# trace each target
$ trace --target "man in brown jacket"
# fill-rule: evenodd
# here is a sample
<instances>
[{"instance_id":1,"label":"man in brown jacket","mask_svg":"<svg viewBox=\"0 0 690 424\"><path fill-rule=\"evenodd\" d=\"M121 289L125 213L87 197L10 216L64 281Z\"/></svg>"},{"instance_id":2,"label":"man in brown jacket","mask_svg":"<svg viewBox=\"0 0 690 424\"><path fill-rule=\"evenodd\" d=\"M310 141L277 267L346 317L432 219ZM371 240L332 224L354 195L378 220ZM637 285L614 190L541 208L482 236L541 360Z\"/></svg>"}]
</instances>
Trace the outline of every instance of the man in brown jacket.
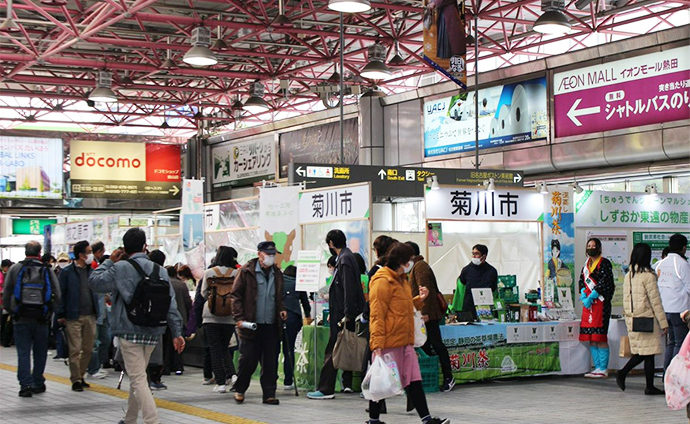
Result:
<instances>
[{"instance_id":1,"label":"man in brown jacket","mask_svg":"<svg viewBox=\"0 0 690 424\"><path fill-rule=\"evenodd\" d=\"M442 308L438 299L440 293L434 273L430 266L424 261L424 257L420 255L420 250L418 245L411 241L405 243L412 247L415 254L414 261L415 263L409 275L409 279L412 287L412 295L416 297L419 293L419 287L422 286L427 288L429 292L428 296L425 300L422 310L423 318L425 322L427 333L427 342L421 347L427 355L431 355L432 349L438 356L444 377L444 381L441 391L448 392L452 390L455 384L450 363L450 359L447 349L443 343L440 331L440 325L445 319L445 312Z\"/></svg>"},{"instance_id":2,"label":"man in brown jacket","mask_svg":"<svg viewBox=\"0 0 690 424\"><path fill-rule=\"evenodd\" d=\"M250 260L239 271L235 279L231 293L232 301L232 310L239 336L242 340L240 346L239 374L234 386L236 403L244 402L244 394L249 386L252 375L260 360L262 365L260 382L262 387L264 404L278 405L280 401L276 398L278 355L278 344L281 328L281 321L287 320L287 313L283 304L283 274L275 264L276 247L273 241L265 241L258 244L258 258Z\"/></svg>"}]
</instances>

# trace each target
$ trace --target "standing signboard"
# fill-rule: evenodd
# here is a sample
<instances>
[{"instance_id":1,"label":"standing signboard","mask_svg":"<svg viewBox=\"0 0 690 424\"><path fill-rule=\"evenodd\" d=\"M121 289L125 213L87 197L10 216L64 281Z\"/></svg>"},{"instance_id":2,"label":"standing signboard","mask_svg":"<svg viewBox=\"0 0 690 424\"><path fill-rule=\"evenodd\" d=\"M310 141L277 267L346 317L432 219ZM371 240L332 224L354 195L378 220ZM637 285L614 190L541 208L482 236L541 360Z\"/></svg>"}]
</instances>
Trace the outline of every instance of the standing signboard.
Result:
<instances>
[{"instance_id":1,"label":"standing signboard","mask_svg":"<svg viewBox=\"0 0 690 424\"><path fill-rule=\"evenodd\" d=\"M263 179L271 180L275 178L276 166L276 157L274 136L270 136L237 143L219 145L212 148L213 165L212 186L216 188L230 186L236 186L249 185Z\"/></svg>"},{"instance_id":2,"label":"standing signboard","mask_svg":"<svg viewBox=\"0 0 690 424\"><path fill-rule=\"evenodd\" d=\"M0 198L43 198L58 199L62 198L63 180L62 166L63 154L63 144L61 139L22 137L0 137Z\"/></svg>"},{"instance_id":3,"label":"standing signboard","mask_svg":"<svg viewBox=\"0 0 690 424\"><path fill-rule=\"evenodd\" d=\"M668 122L690 118L690 98L688 94L688 80L690 80L690 50L686 47L677 48L554 74L554 115L556 137L563 137L635 127L642 125Z\"/></svg>"},{"instance_id":4,"label":"standing signboard","mask_svg":"<svg viewBox=\"0 0 690 424\"><path fill-rule=\"evenodd\" d=\"M110 142L80 141L73 140L70 144L70 169L71 192L74 197L118 198L139 199L158 199L162 200L177 199L181 198L180 189L181 174L180 145L173 145L142 143Z\"/></svg>"}]
</instances>

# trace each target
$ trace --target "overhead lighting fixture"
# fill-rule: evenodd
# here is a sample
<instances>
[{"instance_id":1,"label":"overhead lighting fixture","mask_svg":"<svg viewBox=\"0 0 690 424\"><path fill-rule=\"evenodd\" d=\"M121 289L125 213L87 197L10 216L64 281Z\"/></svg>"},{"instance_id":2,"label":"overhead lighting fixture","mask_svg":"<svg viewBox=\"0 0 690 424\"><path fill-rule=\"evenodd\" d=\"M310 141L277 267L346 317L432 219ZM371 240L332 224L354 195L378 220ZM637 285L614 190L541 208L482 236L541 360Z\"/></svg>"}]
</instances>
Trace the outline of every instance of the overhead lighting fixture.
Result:
<instances>
[{"instance_id":1,"label":"overhead lighting fixture","mask_svg":"<svg viewBox=\"0 0 690 424\"><path fill-rule=\"evenodd\" d=\"M279 9L279 13L277 17L272 21L271 25L274 26L279 26L290 25L291 23L290 19L284 14L284 7L283 0L279 0L278 5Z\"/></svg>"},{"instance_id":2,"label":"overhead lighting fixture","mask_svg":"<svg viewBox=\"0 0 690 424\"><path fill-rule=\"evenodd\" d=\"M159 67L159 69L164 70L168 70L177 68L177 66L173 60L171 58L171 49L169 48L168 47L166 55L166 59L163 61ZM170 37L168 37L167 42L168 46L170 46Z\"/></svg>"},{"instance_id":3,"label":"overhead lighting fixture","mask_svg":"<svg viewBox=\"0 0 690 424\"><path fill-rule=\"evenodd\" d=\"M371 5L370 1L366 0L329 0L328 8L335 11L345 13L360 13L365 12L371 9Z\"/></svg>"},{"instance_id":4,"label":"overhead lighting fixture","mask_svg":"<svg viewBox=\"0 0 690 424\"><path fill-rule=\"evenodd\" d=\"M361 77L372 80L382 80L388 78L392 72L384 63L386 55L386 48L377 42L368 48L368 57L369 63L364 67L360 73Z\"/></svg>"},{"instance_id":5,"label":"overhead lighting fixture","mask_svg":"<svg viewBox=\"0 0 690 424\"><path fill-rule=\"evenodd\" d=\"M41 0L40 3L49 6L63 6L67 5L67 1L65 0Z\"/></svg>"},{"instance_id":6,"label":"overhead lighting fixture","mask_svg":"<svg viewBox=\"0 0 690 424\"><path fill-rule=\"evenodd\" d=\"M97 102L110 103L117 102L118 98L111 88L112 84L112 73L107 71L100 71L96 83L96 88L89 94L88 98L90 101Z\"/></svg>"},{"instance_id":7,"label":"overhead lighting fixture","mask_svg":"<svg viewBox=\"0 0 690 424\"><path fill-rule=\"evenodd\" d=\"M211 41L211 32L208 28L202 27L197 27L192 32L191 43L193 47L188 50L183 57L183 61L191 66L200 67L205 67L212 66L218 63L218 61L213 52L209 48Z\"/></svg>"},{"instance_id":8,"label":"overhead lighting fixture","mask_svg":"<svg viewBox=\"0 0 690 424\"><path fill-rule=\"evenodd\" d=\"M476 42L475 37L471 34L467 34L466 37L466 44L469 45L474 45Z\"/></svg>"},{"instance_id":9,"label":"overhead lighting fixture","mask_svg":"<svg viewBox=\"0 0 690 424\"><path fill-rule=\"evenodd\" d=\"M397 40L395 43L395 54L393 58L388 62L388 66L395 67L400 67L404 65L405 65L405 61L401 55L400 54L399 42Z\"/></svg>"},{"instance_id":10,"label":"overhead lighting fixture","mask_svg":"<svg viewBox=\"0 0 690 424\"><path fill-rule=\"evenodd\" d=\"M655 184L650 184L645 187L645 193L646 193L652 196L657 196L658 194L658 192Z\"/></svg>"},{"instance_id":11,"label":"overhead lighting fixture","mask_svg":"<svg viewBox=\"0 0 690 424\"><path fill-rule=\"evenodd\" d=\"M162 129L169 129L170 127L168 123L164 120L162 124L161 124L159 128Z\"/></svg>"},{"instance_id":12,"label":"overhead lighting fixture","mask_svg":"<svg viewBox=\"0 0 690 424\"><path fill-rule=\"evenodd\" d=\"M375 98L385 97L387 95L381 91L378 86L373 86L368 90L360 97L365 98L366 98L370 97Z\"/></svg>"},{"instance_id":13,"label":"overhead lighting fixture","mask_svg":"<svg viewBox=\"0 0 690 424\"><path fill-rule=\"evenodd\" d=\"M337 70L337 66L334 70L333 74L327 79L327 82L335 84L340 82L340 75Z\"/></svg>"},{"instance_id":14,"label":"overhead lighting fixture","mask_svg":"<svg viewBox=\"0 0 690 424\"><path fill-rule=\"evenodd\" d=\"M219 25L217 28L217 37L216 39L211 46L211 50L218 50L218 51L227 49L228 47L227 43L222 39L221 28Z\"/></svg>"},{"instance_id":15,"label":"overhead lighting fixture","mask_svg":"<svg viewBox=\"0 0 690 424\"><path fill-rule=\"evenodd\" d=\"M13 0L7 0L6 17L2 24L0 24L0 33L14 33L19 31L20 27L14 19L13 16Z\"/></svg>"},{"instance_id":16,"label":"overhead lighting fixture","mask_svg":"<svg viewBox=\"0 0 690 424\"><path fill-rule=\"evenodd\" d=\"M538 189L539 193L544 195L549 194L548 187L547 189L547 184L544 182L540 183L542 184L537 184L536 188Z\"/></svg>"},{"instance_id":17,"label":"overhead lighting fixture","mask_svg":"<svg viewBox=\"0 0 690 424\"><path fill-rule=\"evenodd\" d=\"M232 103L231 108L235 110L242 110L243 108L243 104L239 98L238 98Z\"/></svg>"},{"instance_id":18,"label":"overhead lighting fixture","mask_svg":"<svg viewBox=\"0 0 690 424\"><path fill-rule=\"evenodd\" d=\"M571 24L563 11L565 10L565 4L564 0L542 0L542 11L544 12L535 22L533 26L533 30L544 34L563 34L569 32L571 28Z\"/></svg>"},{"instance_id":19,"label":"overhead lighting fixture","mask_svg":"<svg viewBox=\"0 0 690 424\"><path fill-rule=\"evenodd\" d=\"M569 186L578 194L582 193L584 190L579 184L576 180Z\"/></svg>"},{"instance_id":20,"label":"overhead lighting fixture","mask_svg":"<svg viewBox=\"0 0 690 424\"><path fill-rule=\"evenodd\" d=\"M270 109L269 105L263 98L265 90L264 86L258 81L251 84L249 92L250 96L243 104L243 109L247 111L252 114L256 114L264 112Z\"/></svg>"},{"instance_id":21,"label":"overhead lighting fixture","mask_svg":"<svg viewBox=\"0 0 690 424\"><path fill-rule=\"evenodd\" d=\"M135 83L134 82L129 76L128 70L127 72L126 70L124 75L120 80L120 85L127 86L132 85Z\"/></svg>"}]
</instances>

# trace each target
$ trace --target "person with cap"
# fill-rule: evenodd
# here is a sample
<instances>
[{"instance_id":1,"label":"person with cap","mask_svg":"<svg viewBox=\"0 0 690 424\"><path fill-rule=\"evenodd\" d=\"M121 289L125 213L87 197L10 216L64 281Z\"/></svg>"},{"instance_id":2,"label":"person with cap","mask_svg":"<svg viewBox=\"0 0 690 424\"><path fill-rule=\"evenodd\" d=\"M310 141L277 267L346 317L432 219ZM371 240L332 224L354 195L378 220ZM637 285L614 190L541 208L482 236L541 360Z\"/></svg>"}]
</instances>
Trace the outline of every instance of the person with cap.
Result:
<instances>
[{"instance_id":1,"label":"person with cap","mask_svg":"<svg viewBox=\"0 0 690 424\"><path fill-rule=\"evenodd\" d=\"M264 241L257 244L258 257L251 260L241 267L235 279L231 293L232 303L232 311L241 340L240 347L239 374L234 386L235 393L234 398L237 403L242 403L254 372L260 360L262 368L260 381L263 393L263 404L278 405L280 400L276 399L278 355L278 341L280 340L281 322L288 318L283 302L283 276L281 271L275 264L277 250L274 241Z\"/></svg>"}]
</instances>

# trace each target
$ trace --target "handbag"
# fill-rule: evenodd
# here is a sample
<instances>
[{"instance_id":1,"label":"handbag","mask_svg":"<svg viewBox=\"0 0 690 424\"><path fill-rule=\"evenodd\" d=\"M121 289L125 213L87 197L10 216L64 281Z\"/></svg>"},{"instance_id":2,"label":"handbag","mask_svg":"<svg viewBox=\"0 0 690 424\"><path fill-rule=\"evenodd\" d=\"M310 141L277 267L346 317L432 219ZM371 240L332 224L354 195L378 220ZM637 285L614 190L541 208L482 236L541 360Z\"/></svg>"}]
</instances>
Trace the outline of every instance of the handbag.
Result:
<instances>
[{"instance_id":1,"label":"handbag","mask_svg":"<svg viewBox=\"0 0 690 424\"><path fill-rule=\"evenodd\" d=\"M415 330L414 334L415 336L414 343L414 347L421 347L426 343L427 339L427 334L425 325L421 311L415 309L414 314L414 322Z\"/></svg>"},{"instance_id":2,"label":"handbag","mask_svg":"<svg viewBox=\"0 0 690 424\"><path fill-rule=\"evenodd\" d=\"M337 336L332 355L333 364L335 368L345 371L363 371L363 359L368 342L368 340L362 337L358 337L356 331L349 331L346 326L346 317L340 323L341 329Z\"/></svg>"},{"instance_id":3,"label":"handbag","mask_svg":"<svg viewBox=\"0 0 690 424\"><path fill-rule=\"evenodd\" d=\"M627 358L631 356L631 348L629 338L629 336L621 336L620 342L619 357L623 358Z\"/></svg>"},{"instance_id":4,"label":"handbag","mask_svg":"<svg viewBox=\"0 0 690 424\"><path fill-rule=\"evenodd\" d=\"M437 293L437 299L441 310L444 315L444 317L447 312L448 308L448 303L442 293L438 292Z\"/></svg>"},{"instance_id":5,"label":"handbag","mask_svg":"<svg viewBox=\"0 0 690 424\"><path fill-rule=\"evenodd\" d=\"M632 332L641 332L650 333L654 332L654 317L632 317ZM635 315L634 314L633 307L632 282L632 277L630 280L630 288L631 310L631 314Z\"/></svg>"}]
</instances>

